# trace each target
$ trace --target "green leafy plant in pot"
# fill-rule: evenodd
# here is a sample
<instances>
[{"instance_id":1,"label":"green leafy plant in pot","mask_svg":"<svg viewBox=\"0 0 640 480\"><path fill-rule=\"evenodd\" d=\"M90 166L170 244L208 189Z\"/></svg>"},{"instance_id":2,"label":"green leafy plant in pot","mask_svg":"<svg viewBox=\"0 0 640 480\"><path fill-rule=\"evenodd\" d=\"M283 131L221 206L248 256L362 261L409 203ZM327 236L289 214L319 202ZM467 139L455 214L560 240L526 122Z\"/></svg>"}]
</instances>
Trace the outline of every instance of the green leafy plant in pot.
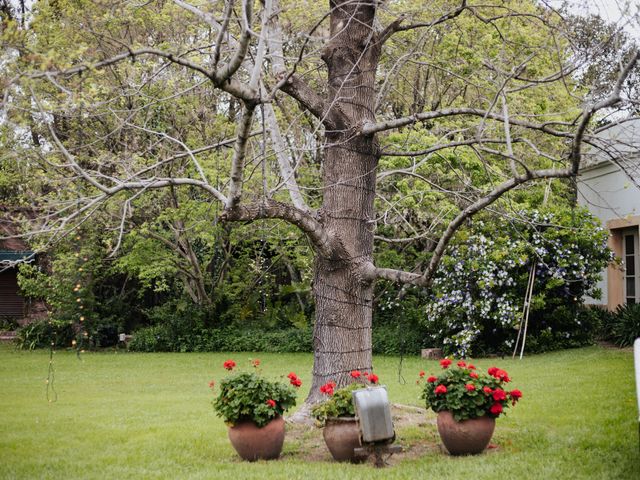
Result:
<instances>
[{"instance_id":1,"label":"green leafy plant in pot","mask_svg":"<svg viewBox=\"0 0 640 480\"><path fill-rule=\"evenodd\" d=\"M506 386L511 380L506 371L493 367L489 368L486 373L480 372L474 365L461 360L452 367L452 360L444 359L440 362L443 372L438 376L426 376L425 372L420 372L420 381L425 382L421 397L425 400L426 406L438 414L437 424L440 436L447 450L453 455L481 453L487 446L495 429L495 419L506 412L509 407L515 405L523 395L519 389L508 390Z\"/></svg>"},{"instance_id":2,"label":"green leafy plant in pot","mask_svg":"<svg viewBox=\"0 0 640 480\"><path fill-rule=\"evenodd\" d=\"M249 461L278 458L282 450L285 435L283 414L296 404L296 391L303 383L293 371L288 376L289 384L264 378L259 371L260 360L252 360L254 371L233 373L220 381L218 394L213 401L213 406L218 416L222 418L229 427L229 438L235 449L242 458ZM235 360L226 360L222 366L231 372L236 366ZM214 393L216 388L215 381L212 380L209 384Z\"/></svg>"},{"instance_id":3,"label":"green leafy plant in pot","mask_svg":"<svg viewBox=\"0 0 640 480\"><path fill-rule=\"evenodd\" d=\"M365 387L370 384L377 384L379 379L376 374L353 370L350 375L354 380L351 384L336 390L336 382L330 381L320 387L320 391L328 398L312 408L311 415L316 419L316 426L323 427L323 437L330 452L335 460L357 462L365 459L356 457L354 449L361 446L359 426L355 417L355 408L353 402L352 392Z\"/></svg>"}]
</instances>

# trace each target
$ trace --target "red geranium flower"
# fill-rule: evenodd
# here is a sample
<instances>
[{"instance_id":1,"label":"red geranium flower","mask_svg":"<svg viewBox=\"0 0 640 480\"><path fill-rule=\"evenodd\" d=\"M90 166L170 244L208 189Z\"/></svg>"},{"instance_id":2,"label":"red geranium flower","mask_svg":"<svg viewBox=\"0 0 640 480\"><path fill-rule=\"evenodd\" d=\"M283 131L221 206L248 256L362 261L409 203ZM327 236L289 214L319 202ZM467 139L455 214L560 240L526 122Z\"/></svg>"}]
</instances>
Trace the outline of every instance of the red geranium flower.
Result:
<instances>
[{"instance_id":1,"label":"red geranium flower","mask_svg":"<svg viewBox=\"0 0 640 480\"><path fill-rule=\"evenodd\" d=\"M466 362L465 362L462 360L461 360L457 362L457 366L461 368L467 367L466 366Z\"/></svg>"},{"instance_id":2,"label":"red geranium flower","mask_svg":"<svg viewBox=\"0 0 640 480\"><path fill-rule=\"evenodd\" d=\"M252 362L253 367L256 368L260 365L261 361L258 359L254 359Z\"/></svg>"},{"instance_id":3,"label":"red geranium flower","mask_svg":"<svg viewBox=\"0 0 640 480\"><path fill-rule=\"evenodd\" d=\"M376 375L372 373L368 375L367 374L367 378L370 383L374 384L378 383L379 377Z\"/></svg>"},{"instance_id":4,"label":"red geranium flower","mask_svg":"<svg viewBox=\"0 0 640 480\"><path fill-rule=\"evenodd\" d=\"M467 391L472 392L470 391L475 391L476 388L475 387L473 384L466 384L465 387Z\"/></svg>"},{"instance_id":5,"label":"red geranium flower","mask_svg":"<svg viewBox=\"0 0 640 480\"><path fill-rule=\"evenodd\" d=\"M427 382L432 383L438 380L437 379L435 376L430 376L429 378L428 376Z\"/></svg>"},{"instance_id":6,"label":"red geranium flower","mask_svg":"<svg viewBox=\"0 0 640 480\"><path fill-rule=\"evenodd\" d=\"M469 376L472 378L477 379L479 377L477 373L474 372L470 372Z\"/></svg>"},{"instance_id":7,"label":"red geranium flower","mask_svg":"<svg viewBox=\"0 0 640 480\"><path fill-rule=\"evenodd\" d=\"M505 391L499 388L497 388L492 394L494 401L498 402L506 399L506 395Z\"/></svg>"},{"instance_id":8,"label":"red geranium flower","mask_svg":"<svg viewBox=\"0 0 640 480\"><path fill-rule=\"evenodd\" d=\"M447 391L447 389L445 385L438 385L435 389L435 394L445 394Z\"/></svg>"},{"instance_id":9,"label":"red geranium flower","mask_svg":"<svg viewBox=\"0 0 640 480\"><path fill-rule=\"evenodd\" d=\"M321 386L320 389L321 393L331 396L332 396L334 392L334 388L336 387L336 383L332 381L331 381Z\"/></svg>"},{"instance_id":10,"label":"red geranium flower","mask_svg":"<svg viewBox=\"0 0 640 480\"><path fill-rule=\"evenodd\" d=\"M446 358L440 361L440 363L441 367L445 369L449 367L449 364L450 366L452 362L450 359L446 359Z\"/></svg>"},{"instance_id":11,"label":"red geranium flower","mask_svg":"<svg viewBox=\"0 0 640 480\"><path fill-rule=\"evenodd\" d=\"M493 366L495 367L490 367L487 371L488 374L492 376L494 376L497 371L498 371L497 367Z\"/></svg>"},{"instance_id":12,"label":"red geranium flower","mask_svg":"<svg viewBox=\"0 0 640 480\"><path fill-rule=\"evenodd\" d=\"M420 371L419 373L419 377L422 378L426 375L425 372L426 371Z\"/></svg>"},{"instance_id":13,"label":"red geranium flower","mask_svg":"<svg viewBox=\"0 0 640 480\"><path fill-rule=\"evenodd\" d=\"M223 363L223 367L227 370L231 371L236 366L236 362L232 360L228 360Z\"/></svg>"},{"instance_id":14,"label":"red geranium flower","mask_svg":"<svg viewBox=\"0 0 640 480\"><path fill-rule=\"evenodd\" d=\"M509 396L510 396L512 400L512 404L515 405L516 402L522 397L522 393L520 390L516 389L509 392Z\"/></svg>"},{"instance_id":15,"label":"red geranium flower","mask_svg":"<svg viewBox=\"0 0 640 480\"><path fill-rule=\"evenodd\" d=\"M361 372L357 370L354 370L350 372L350 376L355 379L355 378L359 378L361 376Z\"/></svg>"},{"instance_id":16,"label":"red geranium flower","mask_svg":"<svg viewBox=\"0 0 640 480\"><path fill-rule=\"evenodd\" d=\"M493 391L490 387L486 386L484 388L483 386L483 391L487 394L491 394Z\"/></svg>"},{"instance_id":17,"label":"red geranium flower","mask_svg":"<svg viewBox=\"0 0 640 480\"><path fill-rule=\"evenodd\" d=\"M272 399L268 399L266 402L267 405L269 405L269 407L274 408L276 407L276 402Z\"/></svg>"},{"instance_id":18,"label":"red geranium flower","mask_svg":"<svg viewBox=\"0 0 640 480\"><path fill-rule=\"evenodd\" d=\"M468 367L466 368L473 370L477 369L476 368L474 365L470 364L466 366Z\"/></svg>"},{"instance_id":19,"label":"red geranium flower","mask_svg":"<svg viewBox=\"0 0 640 480\"><path fill-rule=\"evenodd\" d=\"M501 403L494 403L490 408L490 412L495 415L498 415L503 412L503 408Z\"/></svg>"},{"instance_id":20,"label":"red geranium flower","mask_svg":"<svg viewBox=\"0 0 640 480\"><path fill-rule=\"evenodd\" d=\"M288 376L287 376L290 380L291 385L293 385L296 387L300 387L302 383L300 379L294 372L290 372Z\"/></svg>"},{"instance_id":21,"label":"red geranium flower","mask_svg":"<svg viewBox=\"0 0 640 480\"><path fill-rule=\"evenodd\" d=\"M511 381L506 371L499 369L497 369L493 376L497 379L507 383Z\"/></svg>"}]
</instances>

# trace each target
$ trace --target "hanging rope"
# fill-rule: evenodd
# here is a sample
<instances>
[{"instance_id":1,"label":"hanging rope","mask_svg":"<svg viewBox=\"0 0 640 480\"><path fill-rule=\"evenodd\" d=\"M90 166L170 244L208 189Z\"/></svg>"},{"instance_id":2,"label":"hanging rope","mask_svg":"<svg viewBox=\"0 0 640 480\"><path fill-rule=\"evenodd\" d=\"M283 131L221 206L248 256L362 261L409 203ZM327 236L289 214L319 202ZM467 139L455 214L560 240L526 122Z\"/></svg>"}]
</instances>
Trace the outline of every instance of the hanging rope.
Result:
<instances>
[{"instance_id":1,"label":"hanging rope","mask_svg":"<svg viewBox=\"0 0 640 480\"><path fill-rule=\"evenodd\" d=\"M58 396L54 384L55 377L54 356L54 352L55 340L50 341L49 356L48 372L47 377L45 381L46 385L46 400L50 403L57 401Z\"/></svg>"}]
</instances>

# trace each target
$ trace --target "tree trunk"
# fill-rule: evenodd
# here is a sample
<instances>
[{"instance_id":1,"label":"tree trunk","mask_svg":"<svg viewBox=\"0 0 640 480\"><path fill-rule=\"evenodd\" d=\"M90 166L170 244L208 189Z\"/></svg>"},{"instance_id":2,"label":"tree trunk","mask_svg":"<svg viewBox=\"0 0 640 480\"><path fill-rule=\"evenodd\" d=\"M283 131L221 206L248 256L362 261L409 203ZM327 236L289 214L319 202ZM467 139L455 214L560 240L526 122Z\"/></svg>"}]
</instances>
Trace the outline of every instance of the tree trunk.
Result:
<instances>
[{"instance_id":1,"label":"tree trunk","mask_svg":"<svg viewBox=\"0 0 640 480\"><path fill-rule=\"evenodd\" d=\"M324 149L323 182L325 186L320 218L328 232L338 239L343 248L339 258L328 259L318 256L314 266L314 293L316 308L316 319L314 331L314 359L313 382L307 402L314 402L321 399L318 387L331 380L342 386L351 380L349 373L353 370L372 371L371 338L373 283L363 279L360 273L362 264L372 261L375 214L374 210L376 171L379 158L379 150L374 137L355 136L354 132L364 121L374 121L375 77L380 51L373 28L375 7L364 2L348 2L342 5L331 1L331 39L322 56L328 67L329 92L326 102L330 109L338 109L347 122L338 129L326 132Z\"/></svg>"}]
</instances>

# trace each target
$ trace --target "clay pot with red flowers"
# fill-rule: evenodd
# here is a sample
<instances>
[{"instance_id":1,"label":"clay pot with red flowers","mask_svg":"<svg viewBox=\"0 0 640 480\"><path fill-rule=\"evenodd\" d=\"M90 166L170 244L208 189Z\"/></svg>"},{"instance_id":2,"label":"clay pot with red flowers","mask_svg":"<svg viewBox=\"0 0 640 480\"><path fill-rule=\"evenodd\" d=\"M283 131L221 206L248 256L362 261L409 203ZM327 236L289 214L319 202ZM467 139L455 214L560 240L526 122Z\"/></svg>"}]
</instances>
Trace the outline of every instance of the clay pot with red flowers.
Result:
<instances>
[{"instance_id":1,"label":"clay pot with red flowers","mask_svg":"<svg viewBox=\"0 0 640 480\"><path fill-rule=\"evenodd\" d=\"M480 371L471 363L460 360L454 366L452 360L446 358L439 363L443 371L437 376L426 376L425 372L420 372L420 380L424 382L422 397L426 401L426 406L438 414L437 425L441 440L449 453L455 455L477 454L483 452L489 444L495 428L495 419L506 412L509 407L515 405L522 396L520 390L507 388L507 384L512 382L506 371L493 367L489 368L486 373Z\"/></svg>"},{"instance_id":2,"label":"clay pot with red flowers","mask_svg":"<svg viewBox=\"0 0 640 480\"><path fill-rule=\"evenodd\" d=\"M352 371L351 376L354 382L336 391L336 383L331 381L320 387L321 393L328 397L325 401L314 406L311 413L316 420L316 425L323 428L323 437L330 453L335 461L358 463L365 460L367 456L357 456L354 450L361 447L360 432L352 397L352 392L378 382L378 376L372 373L363 373L359 371Z\"/></svg>"},{"instance_id":3,"label":"clay pot with red flowers","mask_svg":"<svg viewBox=\"0 0 640 480\"><path fill-rule=\"evenodd\" d=\"M255 360L251 363L256 370L249 372L241 372L232 374L220 381L218 394L213 401L214 411L227 423L229 440L241 458L248 461L277 459L282 451L285 435L285 424L282 414L295 405L296 388L301 386L302 382L293 371L288 376L289 384L263 378L258 370L259 362ZM233 370L237 364L229 359L223 365L226 370ZM212 380L209 385L214 391L216 386Z\"/></svg>"}]
</instances>

